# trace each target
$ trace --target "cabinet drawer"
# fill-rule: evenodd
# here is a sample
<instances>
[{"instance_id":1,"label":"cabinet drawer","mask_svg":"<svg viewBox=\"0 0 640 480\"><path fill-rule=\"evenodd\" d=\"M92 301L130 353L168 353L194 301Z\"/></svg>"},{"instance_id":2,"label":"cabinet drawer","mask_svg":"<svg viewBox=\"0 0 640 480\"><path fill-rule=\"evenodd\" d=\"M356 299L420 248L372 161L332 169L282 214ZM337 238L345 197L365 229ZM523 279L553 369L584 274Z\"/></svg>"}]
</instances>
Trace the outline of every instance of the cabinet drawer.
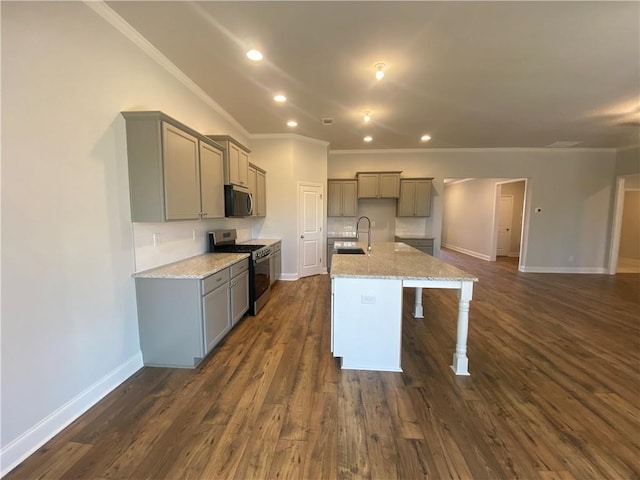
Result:
<instances>
[{"instance_id":1,"label":"cabinet drawer","mask_svg":"<svg viewBox=\"0 0 640 480\"><path fill-rule=\"evenodd\" d=\"M229 269L225 267L225 269L218 272L203 279L202 284L202 295L205 295L216 288L220 286L229 280Z\"/></svg>"},{"instance_id":2,"label":"cabinet drawer","mask_svg":"<svg viewBox=\"0 0 640 480\"><path fill-rule=\"evenodd\" d=\"M247 270L248 270L249 266L248 259L245 259L238 262L230 267L230 274L231 278L234 278L241 273Z\"/></svg>"}]
</instances>

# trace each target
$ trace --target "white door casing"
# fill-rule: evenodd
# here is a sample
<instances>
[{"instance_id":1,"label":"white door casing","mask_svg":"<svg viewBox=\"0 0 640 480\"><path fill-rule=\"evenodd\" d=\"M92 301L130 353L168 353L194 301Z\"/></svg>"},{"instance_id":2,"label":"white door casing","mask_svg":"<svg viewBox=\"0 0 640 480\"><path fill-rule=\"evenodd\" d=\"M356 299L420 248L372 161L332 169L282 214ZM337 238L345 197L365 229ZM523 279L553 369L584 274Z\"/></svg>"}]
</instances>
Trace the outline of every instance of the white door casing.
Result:
<instances>
[{"instance_id":1,"label":"white door casing","mask_svg":"<svg viewBox=\"0 0 640 480\"><path fill-rule=\"evenodd\" d=\"M499 256L507 256L510 251L512 224L514 195L500 195L500 201L498 211L498 237L496 255Z\"/></svg>"},{"instance_id":2,"label":"white door casing","mask_svg":"<svg viewBox=\"0 0 640 480\"><path fill-rule=\"evenodd\" d=\"M322 230L323 220L323 186L319 184L303 183L298 183L298 190L298 277L301 278L322 273L323 243L323 234Z\"/></svg>"}]
</instances>

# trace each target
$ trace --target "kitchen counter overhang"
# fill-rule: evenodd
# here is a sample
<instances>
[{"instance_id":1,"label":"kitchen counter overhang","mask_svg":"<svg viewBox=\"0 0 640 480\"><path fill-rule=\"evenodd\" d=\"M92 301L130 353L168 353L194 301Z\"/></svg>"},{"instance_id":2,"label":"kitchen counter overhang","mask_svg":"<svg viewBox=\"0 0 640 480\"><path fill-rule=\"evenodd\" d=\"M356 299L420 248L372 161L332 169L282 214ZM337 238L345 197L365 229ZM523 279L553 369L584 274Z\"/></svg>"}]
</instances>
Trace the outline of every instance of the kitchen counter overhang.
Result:
<instances>
[{"instance_id":1,"label":"kitchen counter overhang","mask_svg":"<svg viewBox=\"0 0 640 480\"><path fill-rule=\"evenodd\" d=\"M444 288L457 290L459 301L456 348L451 367L456 375L469 375L468 368L467 347L469 303L472 297L473 285L479 278L405 244L389 242L373 244L371 251L367 253L367 245L359 242L336 242L335 248L361 248L366 254L334 254L331 273L332 285L332 351L335 357L342 357L342 368L372 370L401 371L402 292L404 287L416 288L414 318L423 318L422 288Z\"/></svg>"},{"instance_id":2,"label":"kitchen counter overhang","mask_svg":"<svg viewBox=\"0 0 640 480\"><path fill-rule=\"evenodd\" d=\"M370 278L413 280L468 281L475 282L479 279L472 275L403 243L389 242L373 243L371 252L367 252L367 244L363 242L336 242L334 248L360 248L366 253L362 255L348 255L334 254L331 274L331 278L343 277L348 278Z\"/></svg>"}]
</instances>

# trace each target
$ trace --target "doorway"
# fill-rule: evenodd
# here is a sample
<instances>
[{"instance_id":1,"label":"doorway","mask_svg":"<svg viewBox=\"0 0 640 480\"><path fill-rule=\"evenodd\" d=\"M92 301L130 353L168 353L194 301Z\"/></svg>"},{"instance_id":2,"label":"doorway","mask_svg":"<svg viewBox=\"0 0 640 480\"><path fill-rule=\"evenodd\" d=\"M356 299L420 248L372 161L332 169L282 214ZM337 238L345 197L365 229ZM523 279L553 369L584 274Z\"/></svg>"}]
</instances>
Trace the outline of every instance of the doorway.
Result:
<instances>
[{"instance_id":1,"label":"doorway","mask_svg":"<svg viewBox=\"0 0 640 480\"><path fill-rule=\"evenodd\" d=\"M505 263L512 265L522 271L526 262L528 223L529 219L526 208L529 184L526 178L445 178L442 199L443 206L441 236L441 247L456 251L488 261L496 261L498 244L499 211L501 196L513 196L510 225L508 221L503 227L504 232L509 228L509 233L501 237L501 246L504 250Z\"/></svg>"},{"instance_id":2,"label":"doorway","mask_svg":"<svg viewBox=\"0 0 640 480\"><path fill-rule=\"evenodd\" d=\"M618 176L614 210L614 217L612 231L612 237L609 254L609 274L624 273L640 273L640 175Z\"/></svg>"},{"instance_id":3,"label":"doorway","mask_svg":"<svg viewBox=\"0 0 640 480\"><path fill-rule=\"evenodd\" d=\"M497 257L507 257L518 258L518 268L522 271L523 259L521 254L525 237L523 228L524 222L527 183L526 179L514 179L497 183L495 189L496 198L494 216L494 250L491 260L496 261Z\"/></svg>"},{"instance_id":4,"label":"doorway","mask_svg":"<svg viewBox=\"0 0 640 480\"><path fill-rule=\"evenodd\" d=\"M323 186L320 184L304 183L298 183L298 263L298 278L314 275L321 274L323 270L323 234L322 230L323 220Z\"/></svg>"}]
</instances>

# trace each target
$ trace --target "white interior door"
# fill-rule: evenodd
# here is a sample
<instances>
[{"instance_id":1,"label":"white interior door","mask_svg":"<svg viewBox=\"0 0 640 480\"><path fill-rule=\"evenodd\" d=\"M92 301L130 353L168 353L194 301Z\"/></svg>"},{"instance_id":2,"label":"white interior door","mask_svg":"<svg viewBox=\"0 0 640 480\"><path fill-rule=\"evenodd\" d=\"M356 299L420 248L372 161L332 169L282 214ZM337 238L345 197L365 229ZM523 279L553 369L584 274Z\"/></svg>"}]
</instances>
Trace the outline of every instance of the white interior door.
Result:
<instances>
[{"instance_id":1,"label":"white interior door","mask_svg":"<svg viewBox=\"0 0 640 480\"><path fill-rule=\"evenodd\" d=\"M299 259L298 266L299 278L322 273L323 240L322 231L323 217L322 186L311 184L299 184L298 189L298 204Z\"/></svg>"},{"instance_id":2,"label":"white interior door","mask_svg":"<svg viewBox=\"0 0 640 480\"><path fill-rule=\"evenodd\" d=\"M498 211L498 237L496 255L499 256L505 256L509 254L511 241L512 222L513 212L513 195L500 195L500 199Z\"/></svg>"}]
</instances>

